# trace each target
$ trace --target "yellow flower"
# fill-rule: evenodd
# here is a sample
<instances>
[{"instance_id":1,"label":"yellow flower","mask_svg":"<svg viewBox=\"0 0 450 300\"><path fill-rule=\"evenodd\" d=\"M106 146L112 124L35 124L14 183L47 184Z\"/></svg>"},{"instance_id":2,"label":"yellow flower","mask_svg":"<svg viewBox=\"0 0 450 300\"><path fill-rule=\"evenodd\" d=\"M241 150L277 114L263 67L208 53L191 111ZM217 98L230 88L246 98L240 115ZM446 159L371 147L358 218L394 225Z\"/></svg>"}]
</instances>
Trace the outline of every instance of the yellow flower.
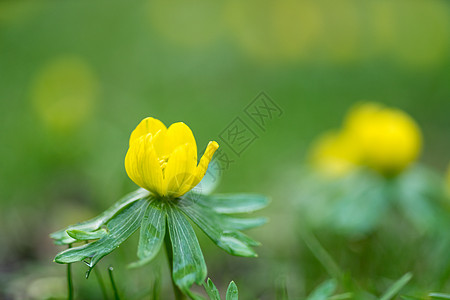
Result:
<instances>
[{"instance_id":1,"label":"yellow flower","mask_svg":"<svg viewBox=\"0 0 450 300\"><path fill-rule=\"evenodd\" d=\"M136 184L158 196L172 198L179 197L186 193L198 184L204 176L214 153L218 149L219 145L214 141L209 142L204 154L197 166L197 147L195 139L192 132L188 126L182 122L174 123L168 129L160 120L149 117L141 121L131 135L129 143L129 148L125 160L125 166L127 174Z\"/></svg>"},{"instance_id":2,"label":"yellow flower","mask_svg":"<svg viewBox=\"0 0 450 300\"><path fill-rule=\"evenodd\" d=\"M396 173L403 170L411 163L415 161L420 153L422 141L420 129L414 120L404 112L396 109L387 108L375 103L364 103L353 108L347 116L343 131L347 132L352 138L352 142L358 144L363 154L363 164L385 174Z\"/></svg>"}]
</instances>

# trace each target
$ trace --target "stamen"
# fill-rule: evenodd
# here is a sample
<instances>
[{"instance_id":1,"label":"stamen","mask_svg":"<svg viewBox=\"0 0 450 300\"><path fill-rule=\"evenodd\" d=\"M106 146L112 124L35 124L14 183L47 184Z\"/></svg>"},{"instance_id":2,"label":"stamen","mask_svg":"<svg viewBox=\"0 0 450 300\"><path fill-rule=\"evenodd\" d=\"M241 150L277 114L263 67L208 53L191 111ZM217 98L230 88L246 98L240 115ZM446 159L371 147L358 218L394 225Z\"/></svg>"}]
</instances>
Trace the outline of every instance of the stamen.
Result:
<instances>
[{"instance_id":1,"label":"stamen","mask_svg":"<svg viewBox=\"0 0 450 300\"><path fill-rule=\"evenodd\" d=\"M164 176L165 167L167 166L167 161L168 163L169 156L164 156L158 159L160 164L160 166L162 170L163 176Z\"/></svg>"}]
</instances>

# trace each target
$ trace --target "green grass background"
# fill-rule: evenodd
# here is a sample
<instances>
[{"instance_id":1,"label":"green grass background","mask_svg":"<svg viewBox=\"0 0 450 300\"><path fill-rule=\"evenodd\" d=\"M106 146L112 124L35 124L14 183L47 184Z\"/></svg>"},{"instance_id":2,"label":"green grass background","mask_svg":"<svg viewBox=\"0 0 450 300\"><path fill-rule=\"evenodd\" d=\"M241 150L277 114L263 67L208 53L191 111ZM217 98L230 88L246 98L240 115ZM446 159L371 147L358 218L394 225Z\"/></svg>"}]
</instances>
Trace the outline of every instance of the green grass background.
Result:
<instances>
[{"instance_id":1,"label":"green grass background","mask_svg":"<svg viewBox=\"0 0 450 300\"><path fill-rule=\"evenodd\" d=\"M271 217L271 223L251 233L263 242L258 260L230 257L216 248L205 238L201 239L211 276L222 291L233 278L242 290L243 299L273 299L279 278L287 278L294 294L303 295L328 276L314 258L304 259L300 256L307 251L298 238L294 213L290 205L310 143L322 132L339 126L348 108L358 101L369 100L400 108L411 114L423 130L424 146L420 160L442 173L449 163L450 133L450 7L447 1L343 1L340 5L327 1L282 1L218 2L178 0L170 4L161 1L0 1L0 8L0 228L0 286L10 294L24 292L26 286L41 277L51 277L60 285L66 268L52 263L52 258L60 249L52 245L48 233L97 214L136 186L125 174L124 163L129 135L141 119L150 116L158 118L168 125L179 120L187 123L194 132L200 150L213 138L225 149L218 136L235 117L243 117L260 137L223 174L218 192L255 192L270 195L273 204L261 214ZM50 112L72 120L63 126L53 123L45 113L54 103L37 100L35 85L46 68L54 62L68 57L74 57L88 66L95 93L81 105L65 102ZM115 265L124 293L132 293L148 285L146 280L125 268L126 263L134 260L135 242L129 241L107 260ZM269 121L264 132L245 117L244 109L260 91L265 91L283 110L282 116ZM99 295L95 280L83 280L84 265L78 264L74 277L82 300ZM166 276L163 287L165 293L171 289ZM159 257L162 272L166 274L164 260ZM153 266L141 272L151 274ZM398 270L399 277L409 270Z\"/></svg>"}]
</instances>

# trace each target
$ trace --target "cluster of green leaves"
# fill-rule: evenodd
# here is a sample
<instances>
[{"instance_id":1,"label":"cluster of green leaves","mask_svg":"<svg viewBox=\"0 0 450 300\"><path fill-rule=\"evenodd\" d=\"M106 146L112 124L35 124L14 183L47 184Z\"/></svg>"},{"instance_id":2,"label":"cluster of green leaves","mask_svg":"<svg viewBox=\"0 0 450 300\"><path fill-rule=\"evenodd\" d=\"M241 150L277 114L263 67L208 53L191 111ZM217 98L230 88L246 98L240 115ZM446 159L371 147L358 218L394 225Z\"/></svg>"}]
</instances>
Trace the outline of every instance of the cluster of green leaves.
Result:
<instances>
[{"instance_id":1,"label":"cluster of green leaves","mask_svg":"<svg viewBox=\"0 0 450 300\"><path fill-rule=\"evenodd\" d=\"M357 295L353 292L346 292L337 294L336 292L339 286L337 280L333 279L326 280L314 289L306 298L306 300L333 300L356 299L390 300L394 299L411 300L439 300L450 299L450 294L438 293L431 293L421 296L402 295L401 291L410 281L412 277L412 273L405 273L402 277L395 281L387 288L383 294L378 297L366 293L360 292ZM287 300L290 298L286 297L282 300Z\"/></svg>"},{"instance_id":2,"label":"cluster of green leaves","mask_svg":"<svg viewBox=\"0 0 450 300\"><path fill-rule=\"evenodd\" d=\"M440 177L430 170L423 166L417 165L394 177L386 178L368 170L363 169L338 179L329 180L319 175L315 174L305 178L299 198L302 212L304 212L305 221L313 228L331 228L348 236L366 234L373 232L393 210L399 211L403 217L415 226L416 230L420 232L431 231L438 228L442 228L448 219L448 212L443 211L444 186Z\"/></svg>"},{"instance_id":3,"label":"cluster of green leaves","mask_svg":"<svg viewBox=\"0 0 450 300\"><path fill-rule=\"evenodd\" d=\"M190 291L190 287L195 283L201 285L205 280L207 273L206 264L195 233L189 219L199 227L216 245L232 255L248 257L257 257L257 253L252 248L260 244L240 231L260 226L266 222L266 218L237 218L233 214L247 213L264 208L268 203L268 199L260 195L239 194L233 195L205 195L191 192L178 199L169 200L156 198L143 189L139 189L123 198L100 215L88 221L71 226L51 234L56 244L70 244L80 242L89 242L86 244L65 250L56 255L55 262L66 264L83 261L89 266L87 277L97 263L105 256L114 250L137 230L141 227L137 255L139 260L131 264L130 267L139 267L151 261L159 251L165 239L169 241L167 246L172 262L172 275L174 283L186 294L195 297Z\"/></svg>"},{"instance_id":4,"label":"cluster of green leaves","mask_svg":"<svg viewBox=\"0 0 450 300\"><path fill-rule=\"evenodd\" d=\"M210 299L211 300L221 300L221 298L218 290L210 278L208 278L207 282L202 284L204 287ZM238 289L236 285L233 281L231 281L227 289L226 296L225 300L238 300Z\"/></svg>"},{"instance_id":5,"label":"cluster of green leaves","mask_svg":"<svg viewBox=\"0 0 450 300\"><path fill-rule=\"evenodd\" d=\"M392 283L381 293L377 293L372 290L370 291L361 286L361 278L352 277L349 272L344 272L334 259L310 231L305 230L301 232L305 243L317 259L333 278L323 283L312 292L307 298L307 300L314 299L359 299L374 300L378 299L385 300L396 299L400 298L406 300L446 299L450 299L450 294L431 292L421 291L416 288L406 288L413 277L413 273L409 272L405 274L399 279L394 281L389 281ZM338 294L334 294L339 288L344 293ZM289 299L288 296L282 299Z\"/></svg>"},{"instance_id":6,"label":"cluster of green leaves","mask_svg":"<svg viewBox=\"0 0 450 300\"><path fill-rule=\"evenodd\" d=\"M360 170L341 178L331 180L309 173L296 200L300 207L299 212L302 216L298 222L298 233L311 252L301 253L300 264L309 263L315 257L322 265L330 276L340 283L341 291L352 292L358 300L359 295L365 299L378 299L384 295L395 295L390 297L385 296L381 299L392 299L399 294L402 299L433 299L444 294L430 292L434 290L445 291L448 286L450 239L447 231L450 226L450 214L442 177L424 166L416 165L395 176L383 177L368 170ZM391 278L396 278L399 272L414 274L414 279L410 284L411 275L406 275L399 279L388 293L385 289ZM314 280L306 283L309 289L316 284ZM400 289L394 293L394 286L404 288L400 294ZM345 284L344 277L350 277ZM308 265L315 271L315 266ZM312 275L307 279L316 277Z\"/></svg>"}]
</instances>

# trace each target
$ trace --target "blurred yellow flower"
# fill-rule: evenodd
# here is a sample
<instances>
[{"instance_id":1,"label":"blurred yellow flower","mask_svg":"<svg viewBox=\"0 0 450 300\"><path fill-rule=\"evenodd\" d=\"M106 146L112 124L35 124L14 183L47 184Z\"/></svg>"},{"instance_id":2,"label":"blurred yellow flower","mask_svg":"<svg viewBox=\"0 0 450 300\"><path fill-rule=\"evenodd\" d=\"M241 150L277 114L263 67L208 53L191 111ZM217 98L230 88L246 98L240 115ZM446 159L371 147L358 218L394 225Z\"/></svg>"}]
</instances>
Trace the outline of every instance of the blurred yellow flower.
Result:
<instances>
[{"instance_id":1,"label":"blurred yellow flower","mask_svg":"<svg viewBox=\"0 0 450 300\"><path fill-rule=\"evenodd\" d=\"M361 152L357 145L351 142L349 135L343 132L331 132L320 136L313 146L311 153L311 160L315 168L321 173L326 176L333 177L340 177L350 172L360 163L361 157Z\"/></svg>"},{"instance_id":2,"label":"blurred yellow flower","mask_svg":"<svg viewBox=\"0 0 450 300\"><path fill-rule=\"evenodd\" d=\"M346 117L343 128L336 132L326 134L318 138L317 142L312 146L311 157L312 164L318 171L327 176L342 176L352 171L355 167L362 166L371 168L385 175L395 174L403 170L410 164L415 161L420 153L422 141L420 129L412 118L402 111L396 109L384 107L376 103L363 103L352 108Z\"/></svg>"},{"instance_id":3,"label":"blurred yellow flower","mask_svg":"<svg viewBox=\"0 0 450 300\"><path fill-rule=\"evenodd\" d=\"M181 196L190 190L198 184L204 176L214 153L218 149L219 145L214 141L209 142L204 154L197 166L197 147L195 139L192 132L188 126L182 122L174 123L168 129L160 120L149 117L140 122L140 123L132 133L130 138L128 151L125 160L125 166L128 176L138 185L161 197L175 198Z\"/></svg>"},{"instance_id":4,"label":"blurred yellow flower","mask_svg":"<svg viewBox=\"0 0 450 300\"><path fill-rule=\"evenodd\" d=\"M387 108L375 103L366 103L355 106L350 111L346 119L343 130L351 136L352 142L357 144L363 154L362 163L382 173L396 173L403 170L411 163L415 161L420 153L422 141L420 129L414 120L404 112L393 108Z\"/></svg>"}]
</instances>

